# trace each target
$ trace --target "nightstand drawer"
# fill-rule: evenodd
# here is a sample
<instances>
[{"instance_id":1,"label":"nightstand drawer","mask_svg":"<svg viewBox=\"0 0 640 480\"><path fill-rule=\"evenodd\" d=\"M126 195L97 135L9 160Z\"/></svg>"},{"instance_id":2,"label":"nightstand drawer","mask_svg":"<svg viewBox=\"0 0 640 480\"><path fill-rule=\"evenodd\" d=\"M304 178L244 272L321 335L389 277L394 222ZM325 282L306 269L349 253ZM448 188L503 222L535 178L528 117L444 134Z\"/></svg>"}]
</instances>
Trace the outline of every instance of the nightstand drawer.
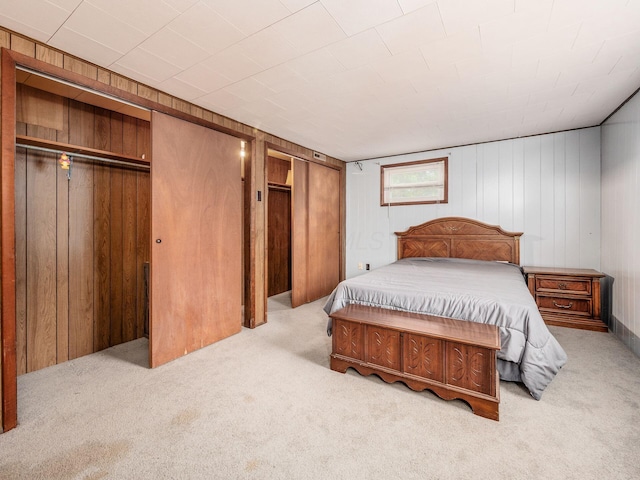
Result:
<instances>
[{"instance_id":1,"label":"nightstand drawer","mask_svg":"<svg viewBox=\"0 0 640 480\"><path fill-rule=\"evenodd\" d=\"M591 298L568 297L537 295L537 303L541 312L551 312L558 314L583 315L589 317L592 315L592 303Z\"/></svg>"},{"instance_id":2,"label":"nightstand drawer","mask_svg":"<svg viewBox=\"0 0 640 480\"><path fill-rule=\"evenodd\" d=\"M568 293L580 295L591 296L592 284L591 278L552 277L542 276L536 276L536 292L545 292Z\"/></svg>"}]
</instances>

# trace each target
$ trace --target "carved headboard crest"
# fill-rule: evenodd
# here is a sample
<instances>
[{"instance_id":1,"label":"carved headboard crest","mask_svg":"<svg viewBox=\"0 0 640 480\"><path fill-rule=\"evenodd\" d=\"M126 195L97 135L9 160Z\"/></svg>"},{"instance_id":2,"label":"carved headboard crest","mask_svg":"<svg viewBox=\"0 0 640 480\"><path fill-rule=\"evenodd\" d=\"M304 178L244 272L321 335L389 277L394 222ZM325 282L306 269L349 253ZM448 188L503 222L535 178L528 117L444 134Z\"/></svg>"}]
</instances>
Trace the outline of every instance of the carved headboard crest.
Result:
<instances>
[{"instance_id":1,"label":"carved headboard crest","mask_svg":"<svg viewBox=\"0 0 640 480\"><path fill-rule=\"evenodd\" d=\"M519 240L522 233L510 232L504 230L498 226L486 224L476 220L459 217L444 217L411 227L404 232L396 232L398 239L398 259L409 257L434 257L465 258L495 261L507 261L512 263L519 264Z\"/></svg>"}]
</instances>

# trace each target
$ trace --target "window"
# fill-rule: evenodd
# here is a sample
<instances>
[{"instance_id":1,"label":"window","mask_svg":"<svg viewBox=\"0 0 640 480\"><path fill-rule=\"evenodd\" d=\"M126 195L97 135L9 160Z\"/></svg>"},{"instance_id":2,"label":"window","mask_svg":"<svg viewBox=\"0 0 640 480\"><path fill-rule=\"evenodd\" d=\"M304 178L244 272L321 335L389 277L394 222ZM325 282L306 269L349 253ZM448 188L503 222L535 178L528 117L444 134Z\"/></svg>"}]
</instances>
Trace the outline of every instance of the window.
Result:
<instances>
[{"instance_id":1,"label":"window","mask_svg":"<svg viewBox=\"0 0 640 480\"><path fill-rule=\"evenodd\" d=\"M448 157L381 166L381 205L404 205L438 203L448 203Z\"/></svg>"}]
</instances>

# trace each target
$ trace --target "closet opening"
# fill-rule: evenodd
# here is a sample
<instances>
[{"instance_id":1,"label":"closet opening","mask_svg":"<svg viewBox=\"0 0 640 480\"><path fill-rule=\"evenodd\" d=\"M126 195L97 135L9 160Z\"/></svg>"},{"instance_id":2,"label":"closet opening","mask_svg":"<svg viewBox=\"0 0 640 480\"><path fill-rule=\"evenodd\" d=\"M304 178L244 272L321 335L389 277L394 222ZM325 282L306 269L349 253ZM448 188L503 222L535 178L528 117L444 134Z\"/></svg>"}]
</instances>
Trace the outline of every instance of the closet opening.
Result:
<instances>
[{"instance_id":1,"label":"closet opening","mask_svg":"<svg viewBox=\"0 0 640 480\"><path fill-rule=\"evenodd\" d=\"M16 365L18 376L120 344L148 336L148 266L150 258L150 112L18 67L16 74L15 202L16 274ZM66 169L59 163L62 155L66 158Z\"/></svg>"},{"instance_id":2,"label":"closet opening","mask_svg":"<svg viewBox=\"0 0 640 480\"><path fill-rule=\"evenodd\" d=\"M272 149L267 148L267 177L268 183L267 206L267 276L267 311L279 310L291 307L292 266L291 215L292 204L291 199L293 184L293 157Z\"/></svg>"}]
</instances>

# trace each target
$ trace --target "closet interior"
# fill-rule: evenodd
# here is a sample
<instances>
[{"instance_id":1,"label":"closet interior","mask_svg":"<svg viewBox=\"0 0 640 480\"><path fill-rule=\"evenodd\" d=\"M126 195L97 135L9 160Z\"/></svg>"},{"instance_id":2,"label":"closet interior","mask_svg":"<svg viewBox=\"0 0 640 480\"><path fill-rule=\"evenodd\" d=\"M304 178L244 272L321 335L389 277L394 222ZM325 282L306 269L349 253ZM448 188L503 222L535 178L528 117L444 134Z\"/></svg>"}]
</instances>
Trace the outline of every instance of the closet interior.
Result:
<instances>
[{"instance_id":1,"label":"closet interior","mask_svg":"<svg viewBox=\"0 0 640 480\"><path fill-rule=\"evenodd\" d=\"M150 260L150 112L124 104L23 71L17 71L16 99L15 204L16 260L16 324L17 374L24 374L145 336L148 326L147 279L145 266ZM70 163L66 169L60 163L61 152L66 152Z\"/></svg>"}]
</instances>

